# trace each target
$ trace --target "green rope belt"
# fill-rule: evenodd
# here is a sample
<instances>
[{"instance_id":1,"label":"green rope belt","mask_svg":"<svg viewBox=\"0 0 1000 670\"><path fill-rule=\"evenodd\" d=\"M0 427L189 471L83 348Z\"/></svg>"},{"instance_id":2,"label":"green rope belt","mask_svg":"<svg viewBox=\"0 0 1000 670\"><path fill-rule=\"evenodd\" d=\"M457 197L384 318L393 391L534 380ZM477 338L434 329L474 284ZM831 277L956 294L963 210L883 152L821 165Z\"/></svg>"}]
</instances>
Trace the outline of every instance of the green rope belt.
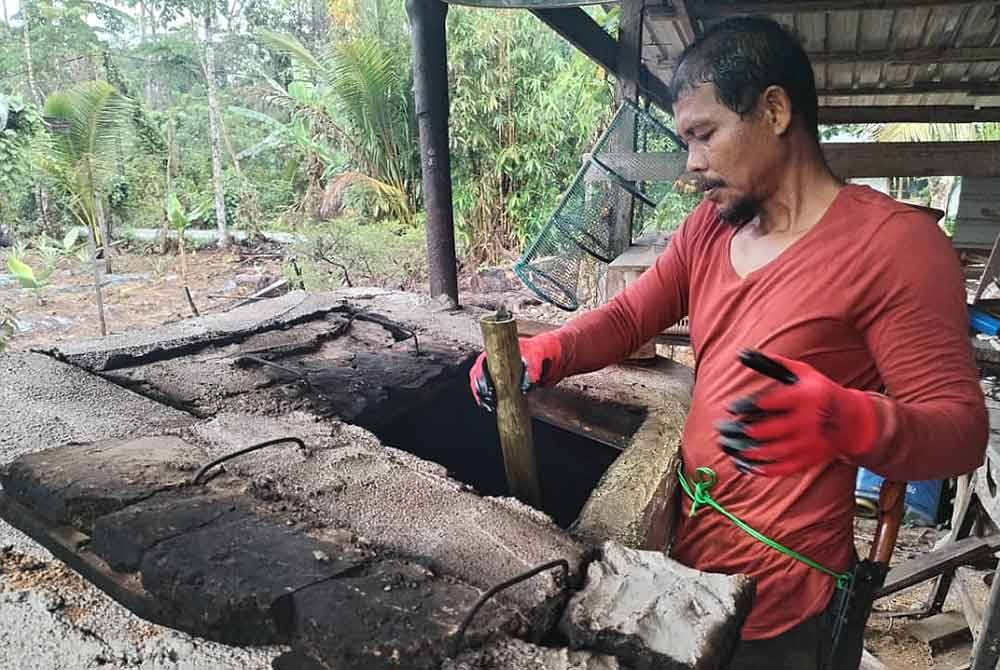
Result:
<instances>
[{"instance_id":1,"label":"green rope belt","mask_svg":"<svg viewBox=\"0 0 1000 670\"><path fill-rule=\"evenodd\" d=\"M692 502L689 517L693 517L701 506L711 507L723 515L739 528L754 539L815 569L834 578L838 589L844 589L852 579L852 574L848 572L839 573L832 570L795 551L788 548L764 535L728 511L710 495L709 490L716 482L716 475L710 467L699 467L696 471L697 477L693 489L683 473L683 466L678 466L678 477L682 490Z\"/></svg>"}]
</instances>

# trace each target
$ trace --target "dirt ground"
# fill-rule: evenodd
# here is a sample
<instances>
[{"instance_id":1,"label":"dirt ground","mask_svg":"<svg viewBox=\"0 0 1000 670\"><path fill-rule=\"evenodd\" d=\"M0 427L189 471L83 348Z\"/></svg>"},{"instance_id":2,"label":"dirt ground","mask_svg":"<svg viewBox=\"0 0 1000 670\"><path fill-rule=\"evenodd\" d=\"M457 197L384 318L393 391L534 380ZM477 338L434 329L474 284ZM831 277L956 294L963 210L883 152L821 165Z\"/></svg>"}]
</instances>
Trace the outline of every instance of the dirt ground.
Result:
<instances>
[{"instance_id":1,"label":"dirt ground","mask_svg":"<svg viewBox=\"0 0 1000 670\"><path fill-rule=\"evenodd\" d=\"M10 343L10 350L21 351L65 340L100 335L92 270L72 258L62 258L46 287L39 292L20 288L13 278L0 272L0 303L12 309L17 323L17 331ZM153 326L193 316L181 282L179 256L126 252L112 258L114 273L106 277L102 291L109 333L120 333ZM281 255L279 251L236 247L231 251L205 249L187 253L187 282L195 305L202 315L221 310L281 277ZM28 263L35 260L29 253Z\"/></svg>"},{"instance_id":2,"label":"dirt ground","mask_svg":"<svg viewBox=\"0 0 1000 670\"><path fill-rule=\"evenodd\" d=\"M0 303L13 311L18 328L9 345L12 351L22 351L69 339L99 335L91 270L74 259L62 259L45 289L37 293L18 286L9 275L0 274ZM193 316L180 277L180 257L173 255L145 254L132 251L114 257L114 274L106 278L103 295L109 332L118 333L145 328ZM196 305L202 314L223 310L281 277L283 259L280 249L235 248L229 251L205 249L189 253L187 282ZM962 644L933 656L930 649L907 633L907 619L888 617L883 613L919 609L931 586L927 583L878 602L867 633L867 647L891 670L950 670L968 660L969 646ZM573 315L535 300L528 292L511 283L507 275L496 285L475 276L461 279L463 300L488 307L501 301L521 317L558 323ZM903 530L893 559L898 562L930 550L943 531L917 528ZM45 584L76 579L63 568L49 564L44 569L19 571ZM864 552L875 528L872 520L859 519L856 526L859 551ZM690 350L683 347L661 348L660 352L688 365L694 364ZM0 556L0 562L13 560L13 556Z\"/></svg>"}]
</instances>

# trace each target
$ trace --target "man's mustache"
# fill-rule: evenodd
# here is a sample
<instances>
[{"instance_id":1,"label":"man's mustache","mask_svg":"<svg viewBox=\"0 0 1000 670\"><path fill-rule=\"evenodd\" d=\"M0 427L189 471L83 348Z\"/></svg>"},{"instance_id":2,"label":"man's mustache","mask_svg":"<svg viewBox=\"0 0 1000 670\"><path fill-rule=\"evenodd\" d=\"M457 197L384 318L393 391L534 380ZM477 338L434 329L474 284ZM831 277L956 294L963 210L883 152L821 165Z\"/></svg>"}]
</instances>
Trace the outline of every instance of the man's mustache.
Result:
<instances>
[{"instance_id":1,"label":"man's mustache","mask_svg":"<svg viewBox=\"0 0 1000 670\"><path fill-rule=\"evenodd\" d=\"M714 188L720 188L727 185L723 180L716 178L709 178L701 174L685 173L675 181L674 187L676 191L686 193L704 193Z\"/></svg>"},{"instance_id":2,"label":"man's mustache","mask_svg":"<svg viewBox=\"0 0 1000 670\"><path fill-rule=\"evenodd\" d=\"M726 185L724 181L719 179L711 179L699 176L694 179L694 183L697 190L703 193L715 188L721 188Z\"/></svg>"}]
</instances>

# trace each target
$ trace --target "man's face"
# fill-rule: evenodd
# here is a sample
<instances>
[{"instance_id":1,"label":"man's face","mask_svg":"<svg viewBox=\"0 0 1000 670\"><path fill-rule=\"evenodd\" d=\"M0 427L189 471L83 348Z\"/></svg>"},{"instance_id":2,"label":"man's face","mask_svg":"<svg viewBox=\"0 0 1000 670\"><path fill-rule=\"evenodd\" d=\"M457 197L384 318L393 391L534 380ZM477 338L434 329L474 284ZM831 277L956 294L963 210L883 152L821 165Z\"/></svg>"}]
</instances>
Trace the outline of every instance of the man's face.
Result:
<instances>
[{"instance_id":1,"label":"man's face","mask_svg":"<svg viewBox=\"0 0 1000 670\"><path fill-rule=\"evenodd\" d=\"M678 133L689 146L687 168L708 200L716 204L723 220L734 225L742 225L757 215L762 201L773 191L783 149L780 139L766 122L759 109L741 117L718 100L714 83L706 83L686 90L675 102L673 108Z\"/></svg>"}]
</instances>

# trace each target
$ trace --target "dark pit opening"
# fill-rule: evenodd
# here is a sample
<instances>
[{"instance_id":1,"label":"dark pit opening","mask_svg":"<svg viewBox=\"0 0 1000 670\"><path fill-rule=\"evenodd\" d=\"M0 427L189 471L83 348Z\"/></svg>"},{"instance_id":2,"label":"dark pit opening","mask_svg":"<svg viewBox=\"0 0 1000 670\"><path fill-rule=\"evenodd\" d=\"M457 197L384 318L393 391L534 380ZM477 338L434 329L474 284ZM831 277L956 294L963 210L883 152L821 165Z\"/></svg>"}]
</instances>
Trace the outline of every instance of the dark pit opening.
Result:
<instances>
[{"instance_id":1,"label":"dark pit opening","mask_svg":"<svg viewBox=\"0 0 1000 670\"><path fill-rule=\"evenodd\" d=\"M383 443L445 466L453 478L473 486L480 494L488 496L509 496L495 416L478 409L471 396L465 372L427 403L407 411L389 424L379 427L369 427ZM551 516L559 526L566 528L574 521L605 471L621 453L621 448L560 428L537 418L532 421L537 465L542 496L542 510ZM627 414L628 437L638 428L646 414L632 409Z\"/></svg>"}]
</instances>

